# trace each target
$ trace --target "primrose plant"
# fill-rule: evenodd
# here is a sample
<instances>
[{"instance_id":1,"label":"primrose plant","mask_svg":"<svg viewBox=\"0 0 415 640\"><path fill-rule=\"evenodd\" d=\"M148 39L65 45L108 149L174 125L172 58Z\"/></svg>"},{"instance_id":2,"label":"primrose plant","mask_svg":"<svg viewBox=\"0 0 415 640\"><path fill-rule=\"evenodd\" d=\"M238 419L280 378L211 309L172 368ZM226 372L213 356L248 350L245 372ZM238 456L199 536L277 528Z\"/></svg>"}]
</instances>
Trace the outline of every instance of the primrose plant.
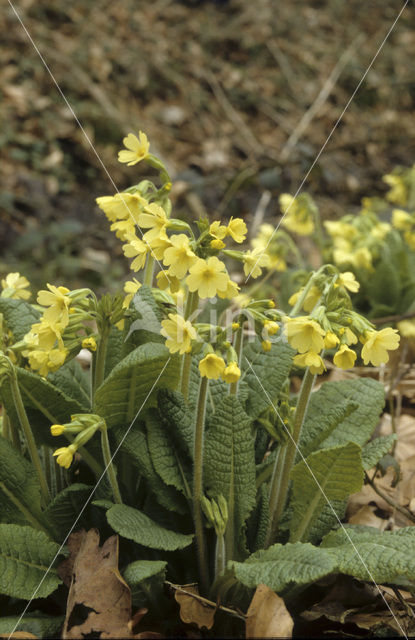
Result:
<instances>
[{"instance_id":1,"label":"primrose plant","mask_svg":"<svg viewBox=\"0 0 415 640\"><path fill-rule=\"evenodd\" d=\"M279 308L277 300L255 296L271 273L282 272L299 254L289 233L261 227L248 250L239 248L246 242L247 226L242 219L187 222L172 216L170 177L162 162L150 153L146 135L128 135L118 159L130 167L143 160L158 172L158 184L146 179L120 193L96 199L122 246L136 276L124 284L124 295L98 297L88 288L70 291L65 286L48 284L31 305L28 280L14 272L2 280L0 371L3 433L0 439L0 544L1 554L0 592L10 598L47 598L61 584L55 565L70 531L94 526L120 535L120 569L135 594L146 570L147 590L160 589L166 577L179 584L197 582L201 594L241 608L243 595L262 582L287 598L324 576L341 572L363 579L409 585L415 578L415 538L412 527L383 533L369 527L341 526L348 496L362 488L365 470L371 469L392 448L395 435L371 439L384 403L383 387L372 378L325 382L313 393L316 376L324 372L328 359L342 369L350 369L358 362L380 366L399 345L398 331L388 327L378 330L353 307L351 298L360 287L353 274L329 263L309 274L305 284L290 298L291 310ZM311 228L316 213L307 198L287 213L287 231ZM87 371L75 359L81 348L91 351L93 361ZM298 394L291 393L290 374L303 378ZM65 607L61 590L54 594L55 609Z\"/></svg>"}]
</instances>

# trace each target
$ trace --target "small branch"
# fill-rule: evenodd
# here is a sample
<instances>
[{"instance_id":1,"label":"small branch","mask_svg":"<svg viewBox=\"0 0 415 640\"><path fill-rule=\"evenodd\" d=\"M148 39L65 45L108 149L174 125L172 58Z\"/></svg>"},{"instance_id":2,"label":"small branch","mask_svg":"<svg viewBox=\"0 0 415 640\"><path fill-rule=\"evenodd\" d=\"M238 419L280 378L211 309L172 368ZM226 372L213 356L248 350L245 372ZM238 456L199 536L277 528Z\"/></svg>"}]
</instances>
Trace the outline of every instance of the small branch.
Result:
<instances>
[{"instance_id":1,"label":"small branch","mask_svg":"<svg viewBox=\"0 0 415 640\"><path fill-rule=\"evenodd\" d=\"M242 620L246 620L246 616L242 613L214 602L197 594L188 591L184 588L179 585L174 584L168 581L165 581L165 584L173 590L178 591L187 595L197 600L203 604L216 610L220 610L230 614Z\"/></svg>"},{"instance_id":2,"label":"small branch","mask_svg":"<svg viewBox=\"0 0 415 640\"><path fill-rule=\"evenodd\" d=\"M415 522L415 515L410 512L407 508L402 506L377 487L373 478L372 480L365 471L365 477L369 485L373 488L375 492L391 506L403 515L412 522Z\"/></svg>"}]
</instances>

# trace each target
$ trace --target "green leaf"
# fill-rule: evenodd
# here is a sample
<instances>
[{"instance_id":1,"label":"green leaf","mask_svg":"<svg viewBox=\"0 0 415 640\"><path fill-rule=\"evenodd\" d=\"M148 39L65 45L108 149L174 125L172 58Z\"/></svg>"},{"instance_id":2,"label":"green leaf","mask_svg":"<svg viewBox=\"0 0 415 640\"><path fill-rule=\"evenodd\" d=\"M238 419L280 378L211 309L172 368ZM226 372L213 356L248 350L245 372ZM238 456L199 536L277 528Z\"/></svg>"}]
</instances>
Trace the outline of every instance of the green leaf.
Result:
<instances>
[{"instance_id":1,"label":"green leaf","mask_svg":"<svg viewBox=\"0 0 415 640\"><path fill-rule=\"evenodd\" d=\"M42 531L37 531L30 527L11 524L0 524L0 593L22 599L45 598L57 588L61 581L55 569L49 568L59 550L59 545L51 541Z\"/></svg>"},{"instance_id":2,"label":"green leaf","mask_svg":"<svg viewBox=\"0 0 415 640\"><path fill-rule=\"evenodd\" d=\"M45 379L27 370L16 367L19 387L29 420L37 442L55 447L57 442L50 434L50 426L55 423L59 424L69 422L71 414L84 412L83 406ZM15 424L19 424L8 380L5 380L0 390L0 397Z\"/></svg>"},{"instance_id":3,"label":"green leaf","mask_svg":"<svg viewBox=\"0 0 415 640\"><path fill-rule=\"evenodd\" d=\"M257 504L255 509L250 516L247 523L247 538L248 546L252 552L264 548L270 519L269 504L269 494L267 485L264 483L259 487L258 491Z\"/></svg>"},{"instance_id":4,"label":"green leaf","mask_svg":"<svg viewBox=\"0 0 415 640\"><path fill-rule=\"evenodd\" d=\"M308 415L306 425L302 431L299 445L299 449L304 457L306 457L315 450L319 449L321 445L339 425L355 411L358 409L358 405L348 400L346 400L336 405L330 406L319 416L319 420L312 420ZM297 453L296 459L300 460L301 456Z\"/></svg>"},{"instance_id":5,"label":"green leaf","mask_svg":"<svg viewBox=\"0 0 415 640\"><path fill-rule=\"evenodd\" d=\"M377 261L376 268L370 278L370 287L367 292L372 303L380 303L388 306L390 310L395 309L399 299L401 291L401 282L398 270L391 263L391 255L385 246L386 253L378 263Z\"/></svg>"},{"instance_id":6,"label":"green leaf","mask_svg":"<svg viewBox=\"0 0 415 640\"><path fill-rule=\"evenodd\" d=\"M318 447L323 448L329 448L350 442L354 442L362 446L369 440L378 422L379 417L384 405L384 389L380 383L370 378L361 378L354 380L344 380L337 382L325 382L318 391L312 393L303 428L305 440L309 431L317 435L319 430L319 424L324 430L326 422L322 419L322 415L333 411L333 407L338 407L346 401L351 401L359 406L353 412L342 420L328 437Z\"/></svg>"},{"instance_id":7,"label":"green leaf","mask_svg":"<svg viewBox=\"0 0 415 640\"><path fill-rule=\"evenodd\" d=\"M55 372L49 374L48 379L51 383L66 395L72 399L77 401L83 408L87 412L91 410L91 402L90 381L88 376L78 361L73 359L66 363Z\"/></svg>"},{"instance_id":8,"label":"green leaf","mask_svg":"<svg viewBox=\"0 0 415 640\"><path fill-rule=\"evenodd\" d=\"M126 505L117 504L110 508L106 514L109 525L120 535L141 545L153 549L160 549L166 551L173 551L178 549L182 549L192 544L193 536L180 533L162 527L143 513L133 508Z\"/></svg>"},{"instance_id":9,"label":"green leaf","mask_svg":"<svg viewBox=\"0 0 415 640\"><path fill-rule=\"evenodd\" d=\"M155 470L150 455L146 436L140 429L139 425L134 425L125 438L122 443L121 448L130 458L139 472L146 480L149 488L156 501L165 509L179 513L183 515L188 511L187 505L182 495L177 492L173 487L165 485ZM114 428L112 433L117 446L121 441L124 435L124 429L120 428Z\"/></svg>"},{"instance_id":10,"label":"green leaf","mask_svg":"<svg viewBox=\"0 0 415 640\"><path fill-rule=\"evenodd\" d=\"M179 373L178 360L176 356L171 356L164 345L153 343L148 343L138 347L123 359L112 371L96 392L94 411L106 419L108 427L131 424L144 404L148 405L151 400L150 395L159 388L164 387L174 388L177 384Z\"/></svg>"},{"instance_id":11,"label":"green leaf","mask_svg":"<svg viewBox=\"0 0 415 640\"><path fill-rule=\"evenodd\" d=\"M19 631L23 631L31 633L38 638L55 638L60 637L60 632L64 622L64 616L50 616L38 611L32 611L25 614L20 621L21 616L11 616L0 618L0 634L11 634L14 630Z\"/></svg>"},{"instance_id":12,"label":"green leaf","mask_svg":"<svg viewBox=\"0 0 415 640\"><path fill-rule=\"evenodd\" d=\"M162 421L171 434L171 436L179 450L191 460L193 459L194 439L194 419L182 394L178 392L167 389L160 389L158 393L158 405Z\"/></svg>"},{"instance_id":13,"label":"green leaf","mask_svg":"<svg viewBox=\"0 0 415 640\"><path fill-rule=\"evenodd\" d=\"M384 455L390 451L397 438L396 434L389 434L389 435L376 438L364 446L362 450L362 461L364 470L368 470L375 466Z\"/></svg>"},{"instance_id":14,"label":"green leaf","mask_svg":"<svg viewBox=\"0 0 415 640\"><path fill-rule=\"evenodd\" d=\"M190 486L191 482L191 472L190 465L181 459L180 454L176 447L169 431L165 429L158 411L154 409L148 411L146 418L147 438L150 455L154 468L165 484L173 486L180 491L186 496L190 498L191 494Z\"/></svg>"},{"instance_id":15,"label":"green leaf","mask_svg":"<svg viewBox=\"0 0 415 640\"><path fill-rule=\"evenodd\" d=\"M322 547L331 553L336 561L339 571L363 580L369 580L378 583L389 583L407 586L415 584L415 527L407 527L392 531L380 532L377 528L348 525L343 529L329 533L322 542Z\"/></svg>"},{"instance_id":16,"label":"green leaf","mask_svg":"<svg viewBox=\"0 0 415 640\"><path fill-rule=\"evenodd\" d=\"M0 313L4 315L5 322L8 328L12 333L16 341L22 340L24 336L31 328L34 323L38 322L41 314L30 304L22 300L7 298L0 298Z\"/></svg>"},{"instance_id":17,"label":"green leaf","mask_svg":"<svg viewBox=\"0 0 415 640\"><path fill-rule=\"evenodd\" d=\"M343 500L352 493L359 491L363 483L363 472L360 447L351 442L345 445L317 451L310 455L306 460L299 463L295 466L292 472L293 490L290 504L293 510L290 528L292 541L308 540L310 529L317 520L328 500Z\"/></svg>"},{"instance_id":18,"label":"green leaf","mask_svg":"<svg viewBox=\"0 0 415 640\"><path fill-rule=\"evenodd\" d=\"M276 544L265 550L258 551L242 563L236 562L228 563L234 569L236 578L246 586L250 588L254 588L262 583L279 593L288 587L294 585L303 585L311 583L331 573L336 570L336 560L328 550L315 547L308 543L283 544Z\"/></svg>"},{"instance_id":19,"label":"green leaf","mask_svg":"<svg viewBox=\"0 0 415 640\"><path fill-rule=\"evenodd\" d=\"M132 600L134 607L142 607L148 605L159 603L162 597L166 572L167 562L163 561L154 561L138 560L128 565L124 571L123 576L131 590Z\"/></svg>"},{"instance_id":20,"label":"green leaf","mask_svg":"<svg viewBox=\"0 0 415 640\"><path fill-rule=\"evenodd\" d=\"M247 386L249 390L246 402L246 411L250 417L256 418L271 405L270 398L272 402L276 401L290 370L295 351L287 344L280 341L275 342L269 352L264 352L260 342L256 340L245 347L242 363L245 373L241 379Z\"/></svg>"},{"instance_id":21,"label":"green leaf","mask_svg":"<svg viewBox=\"0 0 415 640\"><path fill-rule=\"evenodd\" d=\"M49 522L53 523L54 530L57 532L59 540L63 540L79 515L84 506L86 501L94 490L94 487L79 483L74 483L62 490L47 507L45 514ZM87 510L88 506L82 513L76 525L77 529L88 528Z\"/></svg>"},{"instance_id":22,"label":"green leaf","mask_svg":"<svg viewBox=\"0 0 415 640\"><path fill-rule=\"evenodd\" d=\"M134 296L128 312L132 315L131 321L126 324L125 341L123 347L123 356L133 349L147 342L157 342L164 343L164 338L160 335L161 325L160 323L163 318L163 314L154 298L151 288L145 285L143 285Z\"/></svg>"},{"instance_id":23,"label":"green leaf","mask_svg":"<svg viewBox=\"0 0 415 640\"><path fill-rule=\"evenodd\" d=\"M30 524L35 527L43 528L44 520L41 509L41 495L40 486L34 468L31 463L27 460L7 441L0 436L0 522L23 524Z\"/></svg>"},{"instance_id":24,"label":"green leaf","mask_svg":"<svg viewBox=\"0 0 415 640\"><path fill-rule=\"evenodd\" d=\"M110 328L107 345L105 364L105 379L114 368L122 359L125 354L123 354L123 350L125 339L125 332L112 325Z\"/></svg>"},{"instance_id":25,"label":"green leaf","mask_svg":"<svg viewBox=\"0 0 415 640\"><path fill-rule=\"evenodd\" d=\"M311 523L307 533L307 541L314 544L319 543L324 536L341 522L345 516L347 506L348 498L341 500L330 500L330 504L326 503L322 507L321 511Z\"/></svg>"},{"instance_id":26,"label":"green leaf","mask_svg":"<svg viewBox=\"0 0 415 640\"><path fill-rule=\"evenodd\" d=\"M232 558L237 545L246 520L255 505L256 493L255 484L256 474L255 463L254 440L251 430L251 420L246 414L236 396L228 395L223 400L209 421L206 437L204 456L205 482L206 487L215 495L222 494L227 501L229 516L225 536L228 557Z\"/></svg>"}]
</instances>

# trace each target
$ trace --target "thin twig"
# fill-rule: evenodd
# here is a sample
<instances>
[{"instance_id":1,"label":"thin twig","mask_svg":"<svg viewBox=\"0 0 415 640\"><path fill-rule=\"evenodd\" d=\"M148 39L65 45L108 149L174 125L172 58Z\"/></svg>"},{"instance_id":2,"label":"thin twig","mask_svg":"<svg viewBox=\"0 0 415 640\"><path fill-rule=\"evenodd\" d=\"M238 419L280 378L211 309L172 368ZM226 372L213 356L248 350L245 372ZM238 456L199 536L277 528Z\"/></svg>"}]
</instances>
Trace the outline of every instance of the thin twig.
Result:
<instances>
[{"instance_id":1,"label":"thin twig","mask_svg":"<svg viewBox=\"0 0 415 640\"><path fill-rule=\"evenodd\" d=\"M304 114L288 139L283 148L280 155L280 160L283 161L287 160L296 144L308 127L318 112L327 100L337 82L339 77L351 58L365 37L361 33L350 45L340 58L330 74L313 103Z\"/></svg>"},{"instance_id":2,"label":"thin twig","mask_svg":"<svg viewBox=\"0 0 415 640\"><path fill-rule=\"evenodd\" d=\"M408 519L412 522L415 522L415 516L406 508L402 506L377 487L373 479L372 480L365 471L365 476L368 483L381 498L385 500L388 504L398 511Z\"/></svg>"},{"instance_id":3,"label":"thin twig","mask_svg":"<svg viewBox=\"0 0 415 640\"><path fill-rule=\"evenodd\" d=\"M221 610L243 620L247 617L242 613L214 602L197 594L188 591L184 588L179 585L174 584L169 581L165 581L165 584L174 590L178 591L187 595L199 601L204 605L215 609L216 610ZM185 585L188 586L194 586L192 585Z\"/></svg>"}]
</instances>

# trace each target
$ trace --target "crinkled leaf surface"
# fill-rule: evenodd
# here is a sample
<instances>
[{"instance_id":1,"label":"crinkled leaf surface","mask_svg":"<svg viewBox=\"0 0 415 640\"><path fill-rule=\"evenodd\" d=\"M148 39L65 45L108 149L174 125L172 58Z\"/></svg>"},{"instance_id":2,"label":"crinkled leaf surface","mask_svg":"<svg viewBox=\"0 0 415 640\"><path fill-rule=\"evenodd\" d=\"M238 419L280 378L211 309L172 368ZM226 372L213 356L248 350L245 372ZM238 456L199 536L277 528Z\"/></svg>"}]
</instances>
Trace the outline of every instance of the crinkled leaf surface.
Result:
<instances>
[{"instance_id":1,"label":"crinkled leaf surface","mask_svg":"<svg viewBox=\"0 0 415 640\"><path fill-rule=\"evenodd\" d=\"M108 426L112 427L122 425L126 426L130 425L140 411L151 402L151 396L158 388L165 387L174 388L177 384L179 372L178 358L170 355L165 345L153 343L147 343L136 348L129 354L115 367L97 390L95 396L95 412L105 418Z\"/></svg>"},{"instance_id":2,"label":"crinkled leaf surface","mask_svg":"<svg viewBox=\"0 0 415 640\"><path fill-rule=\"evenodd\" d=\"M397 438L396 434L390 434L388 435L376 438L364 446L362 450L362 460L364 469L368 470L375 466L380 459L391 450L392 447Z\"/></svg>"},{"instance_id":3,"label":"crinkled leaf surface","mask_svg":"<svg viewBox=\"0 0 415 640\"><path fill-rule=\"evenodd\" d=\"M154 561L144 560L138 560L128 565L123 572L123 576L130 588L133 604L137 607L145 606L153 603L157 604L162 595L166 572L167 562L155 560Z\"/></svg>"},{"instance_id":4,"label":"crinkled leaf surface","mask_svg":"<svg viewBox=\"0 0 415 640\"><path fill-rule=\"evenodd\" d=\"M22 340L24 336L30 329L33 324L39 321L40 316L40 312L33 308L31 304L22 300L7 298L0 298L0 311L4 316L5 322L8 328L13 334L16 341Z\"/></svg>"},{"instance_id":5,"label":"crinkled leaf surface","mask_svg":"<svg viewBox=\"0 0 415 640\"><path fill-rule=\"evenodd\" d=\"M66 363L55 372L49 374L48 379L52 384L68 396L79 403L87 413L91 408L91 402L90 381L88 375L77 360L73 359Z\"/></svg>"},{"instance_id":6,"label":"crinkled leaf surface","mask_svg":"<svg viewBox=\"0 0 415 640\"><path fill-rule=\"evenodd\" d=\"M158 393L158 405L160 413L165 429L168 429L179 451L183 452L191 461L193 459L194 437L194 419L183 396L180 392L174 391L167 389L160 389Z\"/></svg>"},{"instance_id":7,"label":"crinkled leaf surface","mask_svg":"<svg viewBox=\"0 0 415 640\"><path fill-rule=\"evenodd\" d=\"M241 379L248 386L248 396L246 402L246 411L250 417L256 418L273 403L277 400L278 396L290 370L295 352L288 344L280 340L273 343L270 351L264 352L258 339L253 342L248 343L244 350L243 364L242 365L245 372Z\"/></svg>"},{"instance_id":8,"label":"crinkled leaf surface","mask_svg":"<svg viewBox=\"0 0 415 640\"><path fill-rule=\"evenodd\" d=\"M0 634L10 634L13 630L29 632L38 638L56 638L60 636L60 631L64 621L64 616L49 616L37 611L24 614L26 615L20 620L21 616L9 616L0 618Z\"/></svg>"},{"instance_id":9,"label":"crinkled leaf surface","mask_svg":"<svg viewBox=\"0 0 415 640\"><path fill-rule=\"evenodd\" d=\"M154 549L161 549L167 551L171 551L184 548L190 545L193 540L193 535L182 534L162 527L143 513L132 507L125 505L117 504L110 508L106 513L108 522L113 529L122 536L134 541L142 546Z\"/></svg>"},{"instance_id":10,"label":"crinkled leaf surface","mask_svg":"<svg viewBox=\"0 0 415 640\"><path fill-rule=\"evenodd\" d=\"M57 494L46 510L45 515L52 524L57 534L57 539L62 540L64 539L76 520L76 530L87 525L87 517L89 509L89 505L81 512L88 498L94 490L94 487L79 483L73 483Z\"/></svg>"},{"instance_id":11,"label":"crinkled leaf surface","mask_svg":"<svg viewBox=\"0 0 415 640\"><path fill-rule=\"evenodd\" d=\"M204 458L205 482L206 488L216 495L222 494L227 501L229 516L225 537L228 553L236 549L244 524L255 504L256 493L255 484L256 474L254 452L254 440L251 430L251 420L245 412L236 396L228 395L224 399L210 419L206 435Z\"/></svg>"},{"instance_id":12,"label":"crinkled leaf surface","mask_svg":"<svg viewBox=\"0 0 415 640\"><path fill-rule=\"evenodd\" d=\"M320 412L319 420L312 420L307 417L307 421L302 430L299 445L299 449L305 458L311 453L319 448L321 444L328 438L337 426L350 416L358 408L357 404L349 400L345 400L336 405L326 406L324 411ZM298 452L296 458L298 462L301 458Z\"/></svg>"},{"instance_id":13,"label":"crinkled leaf surface","mask_svg":"<svg viewBox=\"0 0 415 640\"><path fill-rule=\"evenodd\" d=\"M345 445L317 451L310 455L306 460L299 463L295 466L292 472L293 489L290 504L293 511L290 527L292 541L308 540L308 532L318 518L328 501L335 500L343 500L352 493L359 491L363 483L363 471L361 459L361 447L351 442Z\"/></svg>"},{"instance_id":14,"label":"crinkled leaf surface","mask_svg":"<svg viewBox=\"0 0 415 640\"><path fill-rule=\"evenodd\" d=\"M370 378L361 378L354 380L344 380L336 382L325 382L318 391L312 393L309 404L303 428L305 439L309 431L317 435L320 430L325 427L325 422L322 418L322 414L333 411L333 407L338 407L347 400L358 405L356 409L341 421L330 435L320 443L319 448L329 448L350 442L354 442L362 446L369 440L376 426L384 404L384 389L380 383Z\"/></svg>"},{"instance_id":15,"label":"crinkled leaf surface","mask_svg":"<svg viewBox=\"0 0 415 640\"><path fill-rule=\"evenodd\" d=\"M383 583L387 582L401 585L415 584L415 527L407 527L392 531L381 532L373 527L346 525L346 527L330 533L323 539L322 547L332 553L341 572L363 580L368 580Z\"/></svg>"},{"instance_id":16,"label":"crinkled leaf surface","mask_svg":"<svg viewBox=\"0 0 415 640\"><path fill-rule=\"evenodd\" d=\"M49 567L59 550L59 545L48 538L42 531L38 531L28 526L21 526L13 524L0 524L0 593L21 599L44 598L54 591L61 582L56 570Z\"/></svg>"},{"instance_id":17,"label":"crinkled leaf surface","mask_svg":"<svg viewBox=\"0 0 415 640\"><path fill-rule=\"evenodd\" d=\"M253 588L262 583L279 593L289 586L294 585L304 585L315 581L335 571L336 567L336 560L329 550L315 547L308 543L288 543L284 545L276 544L265 550L258 551L242 563L238 562L232 562L228 564L234 568L236 578L246 586Z\"/></svg>"}]
</instances>

